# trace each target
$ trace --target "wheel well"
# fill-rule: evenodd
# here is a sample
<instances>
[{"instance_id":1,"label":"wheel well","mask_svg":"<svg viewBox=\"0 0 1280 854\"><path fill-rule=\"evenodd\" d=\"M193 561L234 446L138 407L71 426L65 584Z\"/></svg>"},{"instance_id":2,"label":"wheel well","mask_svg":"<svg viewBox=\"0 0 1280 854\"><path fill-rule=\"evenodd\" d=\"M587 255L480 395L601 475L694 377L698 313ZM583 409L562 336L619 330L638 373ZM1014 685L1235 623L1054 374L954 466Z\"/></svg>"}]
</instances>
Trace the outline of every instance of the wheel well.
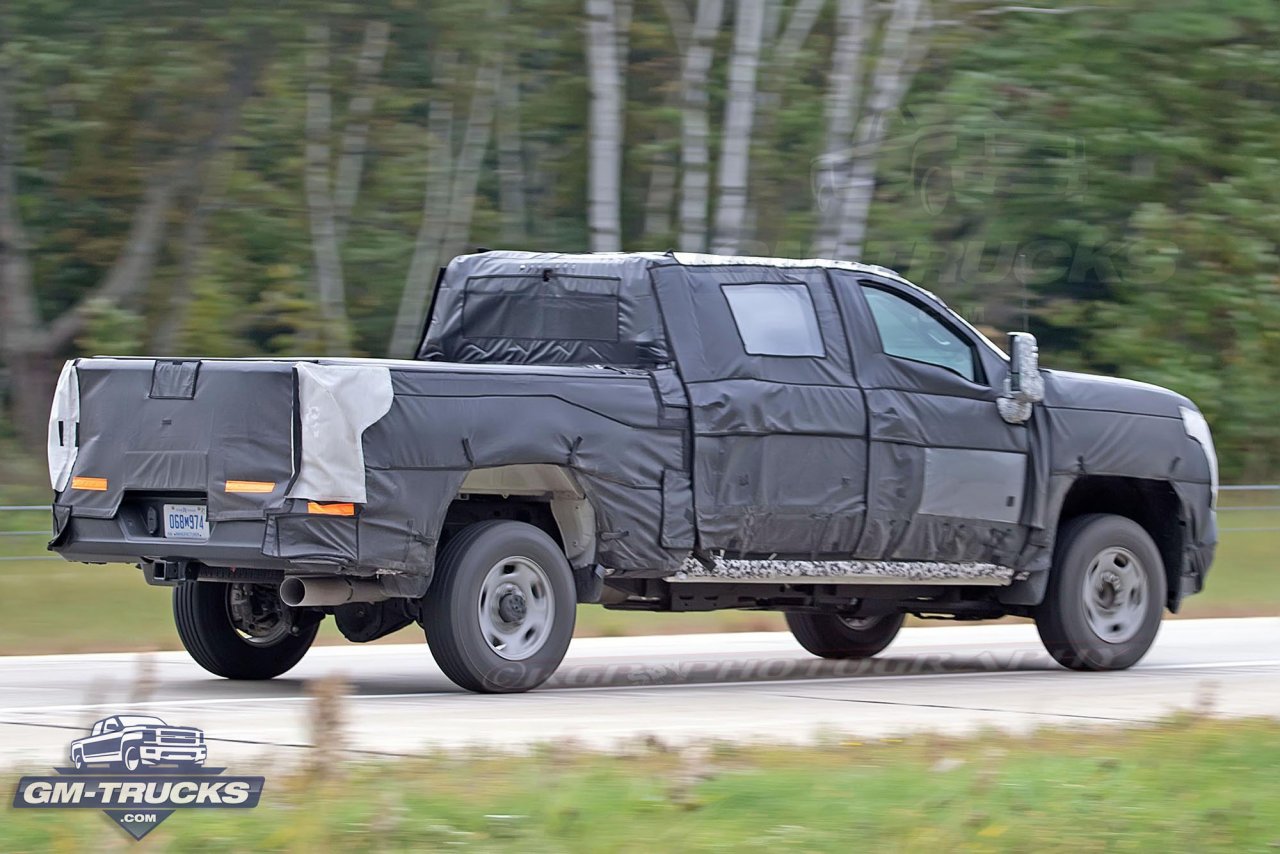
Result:
<instances>
[{"instance_id":1,"label":"wheel well","mask_svg":"<svg viewBox=\"0 0 1280 854\"><path fill-rule=\"evenodd\" d=\"M1152 538L1160 553L1166 574L1169 606L1176 611L1186 534L1179 500L1171 485L1164 481L1112 476L1087 475L1077 479L1066 495L1059 515L1058 530L1071 519L1089 513L1110 513L1128 518L1142 526Z\"/></svg>"},{"instance_id":2,"label":"wheel well","mask_svg":"<svg viewBox=\"0 0 1280 854\"><path fill-rule=\"evenodd\" d=\"M533 525L544 531L563 547L562 537L551 510L549 501L522 496L512 496L469 494L457 498L451 503L445 517L440 543L441 547L465 527L478 522L495 519L518 521Z\"/></svg>"},{"instance_id":3,"label":"wheel well","mask_svg":"<svg viewBox=\"0 0 1280 854\"><path fill-rule=\"evenodd\" d=\"M579 487L571 471L558 466L542 464L528 464L476 469L469 473L446 513L440 536L440 547L469 524L492 519L506 519L534 525L552 537L565 553L571 564L576 567L592 564L595 558L595 511Z\"/></svg>"}]
</instances>

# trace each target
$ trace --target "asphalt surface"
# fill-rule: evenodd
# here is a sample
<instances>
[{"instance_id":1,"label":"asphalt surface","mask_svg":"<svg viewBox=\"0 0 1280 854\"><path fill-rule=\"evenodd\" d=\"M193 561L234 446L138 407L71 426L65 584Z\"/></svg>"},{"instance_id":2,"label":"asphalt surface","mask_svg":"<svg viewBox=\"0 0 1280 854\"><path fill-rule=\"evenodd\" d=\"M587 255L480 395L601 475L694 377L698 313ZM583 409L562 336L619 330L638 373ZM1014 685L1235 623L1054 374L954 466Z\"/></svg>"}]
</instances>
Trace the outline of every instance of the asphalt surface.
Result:
<instances>
[{"instance_id":1,"label":"asphalt surface","mask_svg":"<svg viewBox=\"0 0 1280 854\"><path fill-rule=\"evenodd\" d=\"M987 727L1022 732L1045 725L1092 726L1140 724L1186 709L1228 716L1280 716L1280 618L1167 621L1149 657L1127 672L1084 674L1060 670L1043 651L1030 624L906 629L890 649L869 663L828 662L811 657L784 632L584 639L575 641L563 666L545 687L525 695L479 696L460 692L435 668L425 644L319 647L293 671L271 682L233 682L211 677L180 653L0 657L0 767L25 770L66 763L66 746L98 718L128 712L158 715L171 724L202 727L210 743L209 765L249 770L245 763L295 763L313 755L308 681L341 674L346 680L344 748L355 754L410 755L434 748L458 749L476 746L520 750L541 742L569 740L591 747L624 749L654 738L672 746L720 740L791 742L838 734L850 738L902 737L921 730L961 733Z\"/></svg>"}]
</instances>

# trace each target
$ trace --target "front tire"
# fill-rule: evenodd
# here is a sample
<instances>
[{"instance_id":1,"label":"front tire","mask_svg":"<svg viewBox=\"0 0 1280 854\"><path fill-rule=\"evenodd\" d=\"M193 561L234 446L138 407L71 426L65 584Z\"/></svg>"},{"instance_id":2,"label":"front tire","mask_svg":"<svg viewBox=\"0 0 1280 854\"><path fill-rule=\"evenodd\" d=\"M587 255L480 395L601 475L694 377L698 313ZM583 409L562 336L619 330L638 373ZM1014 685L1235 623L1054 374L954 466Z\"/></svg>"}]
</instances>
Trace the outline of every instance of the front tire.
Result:
<instances>
[{"instance_id":1,"label":"front tire","mask_svg":"<svg viewBox=\"0 0 1280 854\"><path fill-rule=\"evenodd\" d=\"M470 525L455 536L440 553L432 586L423 604L423 623L429 648L446 677L464 689L481 693L510 693L528 691L545 682L561 663L573 634L576 612L576 593L571 569L560 547L542 530L521 522L495 520Z\"/></svg>"},{"instance_id":2,"label":"front tire","mask_svg":"<svg viewBox=\"0 0 1280 854\"><path fill-rule=\"evenodd\" d=\"M139 770L142 765L142 761L139 747L131 746L125 749L123 756L123 767L128 771L133 772Z\"/></svg>"},{"instance_id":3,"label":"front tire","mask_svg":"<svg viewBox=\"0 0 1280 854\"><path fill-rule=\"evenodd\" d=\"M896 614L873 617L845 617L832 613L789 612L785 615L788 627L801 646L814 655L831 659L863 659L873 657L889 646L903 625L905 614Z\"/></svg>"},{"instance_id":4,"label":"front tire","mask_svg":"<svg viewBox=\"0 0 1280 854\"><path fill-rule=\"evenodd\" d=\"M1150 535L1137 523L1125 517L1107 514L1090 514L1069 520L1060 530L1055 549L1055 557L1046 598L1035 614L1037 629L1047 651L1058 663L1073 670L1098 671L1126 669L1139 661L1150 648L1158 632L1166 596L1166 576L1162 558Z\"/></svg>"},{"instance_id":5,"label":"front tire","mask_svg":"<svg viewBox=\"0 0 1280 854\"><path fill-rule=\"evenodd\" d=\"M310 647L318 630L318 621L300 625L294 621L295 612L279 602L278 589L267 585L188 581L175 588L173 598L175 624L184 647L195 661L207 671L224 678L251 680L269 679L287 672L299 662Z\"/></svg>"}]
</instances>

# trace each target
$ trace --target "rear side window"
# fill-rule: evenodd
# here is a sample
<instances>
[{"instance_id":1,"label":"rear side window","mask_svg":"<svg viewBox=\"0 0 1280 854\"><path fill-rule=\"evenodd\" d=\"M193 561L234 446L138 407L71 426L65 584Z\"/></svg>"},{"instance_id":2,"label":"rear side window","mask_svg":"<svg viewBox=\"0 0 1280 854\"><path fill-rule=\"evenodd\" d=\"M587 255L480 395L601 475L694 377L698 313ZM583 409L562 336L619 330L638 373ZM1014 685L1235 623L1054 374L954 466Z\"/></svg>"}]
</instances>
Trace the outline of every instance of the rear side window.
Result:
<instances>
[{"instance_id":1,"label":"rear side window","mask_svg":"<svg viewBox=\"0 0 1280 854\"><path fill-rule=\"evenodd\" d=\"M754 283L721 286L746 351L750 355L824 357L825 352L814 304L808 289L804 284Z\"/></svg>"},{"instance_id":2,"label":"rear side window","mask_svg":"<svg viewBox=\"0 0 1280 854\"><path fill-rule=\"evenodd\" d=\"M474 339L512 339L516 340L617 342L619 338L619 279L555 275L551 276L506 276L472 277L465 282L461 330L464 337Z\"/></svg>"},{"instance_id":3,"label":"rear side window","mask_svg":"<svg viewBox=\"0 0 1280 854\"><path fill-rule=\"evenodd\" d=\"M889 291L864 286L863 290L880 336L883 350L888 355L936 366L952 371L969 381L977 381L976 356L972 344L921 306Z\"/></svg>"}]
</instances>

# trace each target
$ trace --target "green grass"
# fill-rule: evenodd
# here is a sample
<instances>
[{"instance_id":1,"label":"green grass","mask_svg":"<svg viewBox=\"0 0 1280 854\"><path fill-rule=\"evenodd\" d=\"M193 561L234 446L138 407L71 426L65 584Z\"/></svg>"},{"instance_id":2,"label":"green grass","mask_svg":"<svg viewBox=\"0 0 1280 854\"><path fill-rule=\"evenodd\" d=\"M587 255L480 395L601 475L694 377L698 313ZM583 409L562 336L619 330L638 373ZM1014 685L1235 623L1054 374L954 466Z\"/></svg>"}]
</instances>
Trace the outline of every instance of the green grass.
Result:
<instances>
[{"instance_id":1,"label":"green grass","mask_svg":"<svg viewBox=\"0 0 1280 854\"><path fill-rule=\"evenodd\" d=\"M237 773L268 772L261 806L251 811L227 813L192 811L174 815L143 843L158 851L399 851L450 848L522 851L846 851L864 848L893 851L1266 851L1280 846L1280 721L1220 721L1179 718L1146 729L1048 730L1023 738L992 733L968 740L931 736L871 743L837 739L812 747L710 745L690 752L647 748L622 756L548 746L528 756L453 755L349 764L322 778L299 771L289 775L241 766ZM8 811L0 823L0 847L8 851L93 850L128 838L99 813Z\"/></svg>"},{"instance_id":2,"label":"green grass","mask_svg":"<svg viewBox=\"0 0 1280 854\"><path fill-rule=\"evenodd\" d=\"M46 555L47 534L8 536L0 533L0 654L167 649L179 648L169 609L169 590L146 586L135 567L120 565L94 566L69 563L56 558L22 559L34 555ZM1180 617L1271 615L1280 614L1280 510L1243 508L1280 504L1280 493L1223 493L1223 507L1239 507L1219 514L1219 522L1224 530L1205 593L1187 599ZM785 627L779 614L730 611L692 614L661 614L610 612L598 606L581 606L578 618L579 636L619 636L687 632L780 630ZM0 514L0 532L47 529L47 511ZM49 495L35 487L20 488L0 488L5 503L42 503ZM407 642L422 640L420 631L412 627L386 639ZM321 642L345 642L329 620L322 630ZM32 482L24 473L22 482Z\"/></svg>"}]
</instances>

